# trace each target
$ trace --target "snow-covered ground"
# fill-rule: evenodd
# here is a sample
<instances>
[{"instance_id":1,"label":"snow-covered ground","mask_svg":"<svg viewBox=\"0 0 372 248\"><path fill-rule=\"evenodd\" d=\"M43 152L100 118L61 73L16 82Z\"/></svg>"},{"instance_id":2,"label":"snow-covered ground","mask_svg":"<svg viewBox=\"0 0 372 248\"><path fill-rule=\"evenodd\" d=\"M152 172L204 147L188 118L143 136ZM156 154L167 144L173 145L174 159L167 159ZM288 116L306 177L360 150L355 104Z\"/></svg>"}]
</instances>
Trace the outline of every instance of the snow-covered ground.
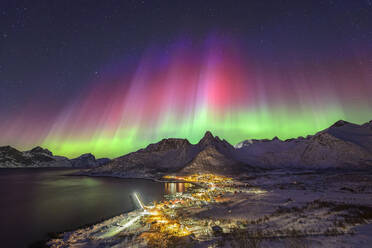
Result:
<instances>
[{"instance_id":1,"label":"snow-covered ground","mask_svg":"<svg viewBox=\"0 0 372 248\"><path fill-rule=\"evenodd\" d=\"M191 187L186 193L168 196L169 200L164 203L156 205L148 211L139 210L118 216L90 227L62 234L60 238L49 241L48 245L52 247L145 247L149 246L158 247L161 240L173 240L169 245L199 247L372 247L372 171L347 172L343 171L330 171L326 172L275 170L234 179L233 183L223 184L202 184L206 188ZM158 237L159 243L149 242L153 236ZM161 235L163 231L168 235ZM173 231L168 231L171 226Z\"/></svg>"}]
</instances>

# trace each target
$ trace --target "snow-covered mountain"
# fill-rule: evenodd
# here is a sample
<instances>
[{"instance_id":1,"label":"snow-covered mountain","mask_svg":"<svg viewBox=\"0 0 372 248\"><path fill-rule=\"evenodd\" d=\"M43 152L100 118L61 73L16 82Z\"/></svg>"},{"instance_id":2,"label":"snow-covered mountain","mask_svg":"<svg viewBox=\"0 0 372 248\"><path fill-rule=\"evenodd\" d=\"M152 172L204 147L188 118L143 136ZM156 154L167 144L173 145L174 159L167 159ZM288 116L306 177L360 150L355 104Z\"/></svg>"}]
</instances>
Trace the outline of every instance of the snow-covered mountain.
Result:
<instances>
[{"instance_id":1,"label":"snow-covered mountain","mask_svg":"<svg viewBox=\"0 0 372 248\"><path fill-rule=\"evenodd\" d=\"M0 168L55 168L59 167L74 168L90 168L102 165L109 162L109 159L97 159L91 154L84 154L77 158L71 160L65 157L61 156L56 156L52 154L52 152L47 149L44 149L40 147L36 147L28 151L23 152L16 149L10 146L2 146L0 149Z\"/></svg>"},{"instance_id":2,"label":"snow-covered mountain","mask_svg":"<svg viewBox=\"0 0 372 248\"><path fill-rule=\"evenodd\" d=\"M162 175L176 172L184 174L200 172L206 172L226 174L234 174L251 168L243 163L234 159L235 148L226 141L212 135L208 130L202 139L196 144L192 144L186 139L164 139L157 143L151 144L145 148L113 160L107 165L92 169L87 173L91 175L103 175L125 177L161 177Z\"/></svg>"},{"instance_id":3,"label":"snow-covered mountain","mask_svg":"<svg viewBox=\"0 0 372 248\"><path fill-rule=\"evenodd\" d=\"M10 146L4 146L0 148L0 168L17 168L48 167L72 167L72 163L68 158L60 156L55 156L48 150L40 147L36 147L31 150L22 152Z\"/></svg>"},{"instance_id":4,"label":"snow-covered mountain","mask_svg":"<svg viewBox=\"0 0 372 248\"><path fill-rule=\"evenodd\" d=\"M247 140L239 143L236 147L235 158L240 161L254 165L269 167L281 167L316 168L344 168L346 167L351 168L372 166L372 121L362 125L355 124L344 121L339 121L330 127L311 136L304 138L291 139L284 141L275 138L272 140Z\"/></svg>"},{"instance_id":5,"label":"snow-covered mountain","mask_svg":"<svg viewBox=\"0 0 372 248\"><path fill-rule=\"evenodd\" d=\"M339 121L330 127L313 135L283 141L277 138L260 140L252 139L241 142L234 147L225 140L213 136L209 131L204 136L195 146L185 139L165 139L140 150L118 158L103 166L91 169L87 174L127 177L158 177L168 173L185 173L208 172L226 174L237 174L257 168L304 168L308 169L321 168L372 168L372 122L361 125L354 124L343 121Z\"/></svg>"},{"instance_id":6,"label":"snow-covered mountain","mask_svg":"<svg viewBox=\"0 0 372 248\"><path fill-rule=\"evenodd\" d=\"M84 154L77 158L69 160L67 157L55 156L48 150L37 147L29 151L21 152L9 146L0 147L0 167L67 167L92 168L86 173L92 175L101 175L127 177L157 177L171 173L185 173L208 172L227 174L237 174L257 168L304 168L308 169L321 168L372 168L372 121L359 125L343 121L339 121L328 128L313 135L282 141L276 137L271 140L265 139L261 140L251 139L245 140L234 146L207 131L202 139L196 144L192 144L186 139L178 139L174 138L164 139L157 143L151 144L145 148L112 160L106 159L97 159L91 154Z\"/></svg>"},{"instance_id":7,"label":"snow-covered mountain","mask_svg":"<svg viewBox=\"0 0 372 248\"><path fill-rule=\"evenodd\" d=\"M182 174L187 174L199 172L215 173L220 174L236 174L250 168L243 163L234 159L235 148L231 145L225 140L222 140L217 136L214 137L211 132L207 131L202 139L195 146L198 151L195 157L178 172Z\"/></svg>"}]
</instances>

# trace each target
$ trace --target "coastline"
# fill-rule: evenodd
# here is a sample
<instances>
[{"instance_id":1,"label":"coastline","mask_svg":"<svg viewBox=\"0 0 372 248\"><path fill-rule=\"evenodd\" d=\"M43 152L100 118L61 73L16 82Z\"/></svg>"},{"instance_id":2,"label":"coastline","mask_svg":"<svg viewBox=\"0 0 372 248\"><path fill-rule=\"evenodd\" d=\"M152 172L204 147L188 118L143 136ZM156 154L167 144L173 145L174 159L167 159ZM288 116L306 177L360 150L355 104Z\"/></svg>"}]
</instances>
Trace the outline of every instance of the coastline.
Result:
<instances>
[{"instance_id":1,"label":"coastline","mask_svg":"<svg viewBox=\"0 0 372 248\"><path fill-rule=\"evenodd\" d=\"M52 239L48 241L48 247L66 247L76 242L83 244L87 242L97 245L103 242L109 247L119 244L126 247L146 247L150 244L156 244L156 240L172 240L178 244L198 245L223 242L236 244L240 242L246 242L241 235L257 240L262 244L268 244L273 245L298 239L303 243L320 242L326 244L331 241L339 244L356 242L360 237L357 230L367 228L372 219L372 202L368 197L372 192L372 173L354 172L338 172L338 174L315 172L300 173L287 171L286 173L265 173L240 181L233 180L223 184L216 176L216 181L200 181L204 188L192 188L184 193L165 197L168 199L153 206L147 206L147 211L156 213L138 216L138 210L128 212L88 227L78 229L64 234L64 239ZM364 185L370 185L362 192L343 190L346 186L338 182L339 176L348 179L350 189ZM348 222L348 218L341 216L353 216L354 211L362 211L363 215L355 222ZM328 211L327 217L319 223L318 218ZM359 247L368 247L363 245L368 243L370 239L366 239ZM173 225L178 228L168 230ZM140 178L142 179L157 180L153 178ZM130 226L126 226L126 222L131 222Z\"/></svg>"}]
</instances>

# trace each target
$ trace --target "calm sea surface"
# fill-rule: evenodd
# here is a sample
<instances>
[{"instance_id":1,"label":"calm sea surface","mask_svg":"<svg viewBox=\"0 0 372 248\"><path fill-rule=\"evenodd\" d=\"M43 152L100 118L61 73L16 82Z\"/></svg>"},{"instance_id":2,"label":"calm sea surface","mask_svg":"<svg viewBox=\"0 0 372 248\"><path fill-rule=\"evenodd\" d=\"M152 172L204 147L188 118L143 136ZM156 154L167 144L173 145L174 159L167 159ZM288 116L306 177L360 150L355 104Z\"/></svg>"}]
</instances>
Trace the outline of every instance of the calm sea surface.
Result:
<instances>
[{"instance_id":1,"label":"calm sea surface","mask_svg":"<svg viewBox=\"0 0 372 248\"><path fill-rule=\"evenodd\" d=\"M58 232L76 228L83 225L92 223L137 208L130 195L134 192L138 193L144 203L163 199L164 193L174 193L178 191L183 191L183 187L178 184L173 185L138 179L122 179L103 177L90 177L66 176L76 170L58 169L0 169L0 247L26 247L32 242L46 238L48 232Z\"/></svg>"}]
</instances>

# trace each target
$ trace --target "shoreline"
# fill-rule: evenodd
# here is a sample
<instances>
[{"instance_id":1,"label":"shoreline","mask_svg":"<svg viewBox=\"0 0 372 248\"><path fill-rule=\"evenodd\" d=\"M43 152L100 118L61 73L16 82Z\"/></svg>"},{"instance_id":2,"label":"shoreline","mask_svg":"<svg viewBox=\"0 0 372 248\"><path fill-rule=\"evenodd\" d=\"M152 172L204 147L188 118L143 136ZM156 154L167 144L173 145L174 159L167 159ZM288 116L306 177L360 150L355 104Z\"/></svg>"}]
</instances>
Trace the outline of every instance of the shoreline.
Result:
<instances>
[{"instance_id":1,"label":"shoreline","mask_svg":"<svg viewBox=\"0 0 372 248\"><path fill-rule=\"evenodd\" d=\"M126 215L130 213L138 211L138 209L131 209L133 210L126 211L116 214L114 214L106 218L103 218L99 220L92 222L80 225L75 228L71 228L63 230L56 232L47 232L47 238L42 240L37 240L27 245L27 247L37 248L46 247L50 247L46 245L50 240L57 238L61 238L64 233L74 232L73 231L90 227L109 220L121 216ZM74 173L68 174L63 174L63 176L84 177L90 177L113 178L118 179L141 180L148 180L159 183L187 183L189 182L184 182L177 180L161 180L154 178L129 177L122 177L106 175L91 175L83 173L79 174L79 171ZM61 170L65 170L67 168L56 168ZM56 169L54 168L46 168L49 169ZM44 167L39 169L45 169Z\"/></svg>"},{"instance_id":2,"label":"shoreline","mask_svg":"<svg viewBox=\"0 0 372 248\"><path fill-rule=\"evenodd\" d=\"M83 244L87 242L98 245L102 242L108 247L114 246L119 244L126 247L144 247L148 244L156 244L157 240L171 240L185 244L198 244L226 242L235 245L240 242L249 242L242 240L241 232L246 238L258 240L263 244L273 244L289 242L293 239L299 239L303 242L320 242L325 245L329 242L335 242L339 244L357 242L361 237L357 231L368 229L368 223L372 223L372 199L368 198L372 192L372 174L359 172L320 173L315 171L303 173L286 171L285 173L265 173L238 181L227 179L221 180L217 177L197 178L205 188L194 188L181 194L168 195L164 201L148 207L150 215L138 215L136 211L129 212L95 224L86 228L81 228L65 234L63 240L59 239L49 240L48 247L62 247L72 245L76 242ZM355 212L361 212L361 217L354 222L347 222ZM340 183L339 177L345 177L348 185ZM365 189L356 193L355 188ZM319 220L322 213L328 214ZM358 247L369 247L362 245Z\"/></svg>"}]
</instances>

